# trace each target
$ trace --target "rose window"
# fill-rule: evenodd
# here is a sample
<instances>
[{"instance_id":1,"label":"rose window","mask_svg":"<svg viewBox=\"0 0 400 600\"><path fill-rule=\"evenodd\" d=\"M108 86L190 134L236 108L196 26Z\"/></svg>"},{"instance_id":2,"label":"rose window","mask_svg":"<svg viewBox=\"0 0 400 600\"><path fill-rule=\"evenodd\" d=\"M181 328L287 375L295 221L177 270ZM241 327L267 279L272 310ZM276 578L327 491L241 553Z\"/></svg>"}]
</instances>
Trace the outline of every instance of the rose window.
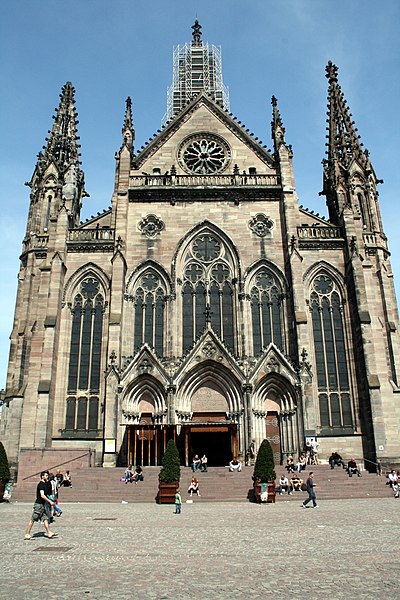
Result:
<instances>
[{"instance_id":1,"label":"rose window","mask_svg":"<svg viewBox=\"0 0 400 600\"><path fill-rule=\"evenodd\" d=\"M228 164L230 157L230 150L225 141L217 136L209 134L200 134L189 138L182 146L179 155L179 159L181 164L184 169L194 174L203 175L210 175L221 172Z\"/></svg>"}]
</instances>

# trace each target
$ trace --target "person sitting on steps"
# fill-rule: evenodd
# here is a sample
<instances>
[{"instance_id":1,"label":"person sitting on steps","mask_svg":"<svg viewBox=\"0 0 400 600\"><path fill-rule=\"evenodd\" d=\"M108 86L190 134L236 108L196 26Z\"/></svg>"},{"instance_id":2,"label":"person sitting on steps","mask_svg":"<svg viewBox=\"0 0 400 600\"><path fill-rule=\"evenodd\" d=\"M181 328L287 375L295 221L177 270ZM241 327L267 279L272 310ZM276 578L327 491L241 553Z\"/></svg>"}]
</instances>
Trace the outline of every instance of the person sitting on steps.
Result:
<instances>
[{"instance_id":1,"label":"person sitting on steps","mask_svg":"<svg viewBox=\"0 0 400 600\"><path fill-rule=\"evenodd\" d=\"M189 485L188 492L192 497L194 491L196 493L198 494L196 495L200 497L199 488L199 484L195 476L193 475Z\"/></svg>"},{"instance_id":2,"label":"person sitting on steps","mask_svg":"<svg viewBox=\"0 0 400 600\"><path fill-rule=\"evenodd\" d=\"M124 476L125 484L126 484L133 481L133 474L132 465L129 465L125 471Z\"/></svg>"},{"instance_id":3,"label":"person sitting on steps","mask_svg":"<svg viewBox=\"0 0 400 600\"><path fill-rule=\"evenodd\" d=\"M285 474L282 474L280 479L279 482L278 491L279 495L282 495L282 491L286 491L290 497L292 489L288 479Z\"/></svg>"},{"instance_id":4,"label":"person sitting on steps","mask_svg":"<svg viewBox=\"0 0 400 600\"><path fill-rule=\"evenodd\" d=\"M201 459L200 471L205 472L209 471L208 470L208 460L206 455L204 454Z\"/></svg>"},{"instance_id":5,"label":"person sitting on steps","mask_svg":"<svg viewBox=\"0 0 400 600\"><path fill-rule=\"evenodd\" d=\"M395 488L393 487L397 484L398 478L398 477L395 470L393 469L387 476L388 480L386 484L391 486L389 487Z\"/></svg>"},{"instance_id":6,"label":"person sitting on steps","mask_svg":"<svg viewBox=\"0 0 400 600\"><path fill-rule=\"evenodd\" d=\"M63 482L62 483L63 487L72 487L72 484L70 472L71 471L67 470L64 476Z\"/></svg>"},{"instance_id":7,"label":"person sitting on steps","mask_svg":"<svg viewBox=\"0 0 400 600\"><path fill-rule=\"evenodd\" d=\"M303 481L298 474L294 474L291 480L291 486L293 491L301 491L303 483Z\"/></svg>"},{"instance_id":8,"label":"person sitting on steps","mask_svg":"<svg viewBox=\"0 0 400 600\"><path fill-rule=\"evenodd\" d=\"M229 465L229 471L231 472L236 471L240 472L242 469L242 464L238 461L236 457L234 456L230 462Z\"/></svg>"},{"instance_id":9,"label":"person sitting on steps","mask_svg":"<svg viewBox=\"0 0 400 600\"><path fill-rule=\"evenodd\" d=\"M288 473L288 474L296 472L295 471L295 467L293 457L292 455L289 455L287 459L287 463L285 468L287 469Z\"/></svg>"},{"instance_id":10,"label":"person sitting on steps","mask_svg":"<svg viewBox=\"0 0 400 600\"><path fill-rule=\"evenodd\" d=\"M306 469L307 461L306 455L303 453L302 453L296 466L297 471L300 472Z\"/></svg>"},{"instance_id":11,"label":"person sitting on steps","mask_svg":"<svg viewBox=\"0 0 400 600\"><path fill-rule=\"evenodd\" d=\"M354 474L355 474L359 477L361 477L362 476L360 471L357 466L357 464L354 458L354 456L348 463L347 467L347 471L350 478Z\"/></svg>"},{"instance_id":12,"label":"person sitting on steps","mask_svg":"<svg viewBox=\"0 0 400 600\"><path fill-rule=\"evenodd\" d=\"M332 470L336 466L342 466L343 469L345 469L345 464L341 456L336 452L332 452L331 456L329 458L329 463L331 467Z\"/></svg>"},{"instance_id":13,"label":"person sitting on steps","mask_svg":"<svg viewBox=\"0 0 400 600\"><path fill-rule=\"evenodd\" d=\"M134 480L136 485L139 481L143 481L144 479L143 470L141 466L139 465L137 465L133 474L133 482Z\"/></svg>"},{"instance_id":14,"label":"person sitting on steps","mask_svg":"<svg viewBox=\"0 0 400 600\"><path fill-rule=\"evenodd\" d=\"M197 454L196 454L193 459L192 462L192 466L191 464L192 470L193 472L197 471L200 468L201 464L201 460Z\"/></svg>"}]
</instances>

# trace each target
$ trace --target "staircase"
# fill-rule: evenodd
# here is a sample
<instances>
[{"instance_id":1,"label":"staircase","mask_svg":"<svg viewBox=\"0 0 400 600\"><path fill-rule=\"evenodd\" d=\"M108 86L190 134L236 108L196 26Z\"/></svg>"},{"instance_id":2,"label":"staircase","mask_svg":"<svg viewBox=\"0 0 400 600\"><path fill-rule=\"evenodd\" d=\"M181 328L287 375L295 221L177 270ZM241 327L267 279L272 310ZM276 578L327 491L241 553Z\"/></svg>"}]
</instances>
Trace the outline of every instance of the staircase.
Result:
<instances>
[{"instance_id":1,"label":"staircase","mask_svg":"<svg viewBox=\"0 0 400 600\"><path fill-rule=\"evenodd\" d=\"M124 472L122 468L81 468L71 473L73 488L60 488L60 503L71 502L105 502L109 503L134 502L155 502L158 490L158 479L159 467L144 467L144 481L137 484L132 483L126 484L120 480ZM350 478L342 468L330 469L329 465L310 466L300 477L305 481L311 469L314 473L318 501L329 499L374 498L391 497L392 491L386 484L386 478L364 472L361 478L355 477ZM196 476L199 482L200 497L193 496L193 502L245 502L252 499L252 467L244 467L242 471L230 473L226 467L210 467L207 473L196 472ZM18 483L13 492L12 501L30 502L34 501L38 476ZM183 502L190 498L187 490L192 474L191 468L181 467L181 475L180 488ZM303 492L294 492L290 497L286 494L276 496L276 501L302 501L308 496ZM284 470L280 466L277 470L277 481Z\"/></svg>"}]
</instances>

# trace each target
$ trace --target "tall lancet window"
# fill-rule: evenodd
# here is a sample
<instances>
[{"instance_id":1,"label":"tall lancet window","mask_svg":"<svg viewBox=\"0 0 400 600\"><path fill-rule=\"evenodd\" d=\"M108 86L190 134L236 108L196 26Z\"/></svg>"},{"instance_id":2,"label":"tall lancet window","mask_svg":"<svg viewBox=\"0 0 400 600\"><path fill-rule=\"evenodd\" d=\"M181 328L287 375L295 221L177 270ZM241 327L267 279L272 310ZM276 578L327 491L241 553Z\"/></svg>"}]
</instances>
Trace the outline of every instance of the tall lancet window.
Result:
<instances>
[{"instance_id":1,"label":"tall lancet window","mask_svg":"<svg viewBox=\"0 0 400 600\"><path fill-rule=\"evenodd\" d=\"M343 315L343 304L340 292L332 279L326 275L319 275L314 279L310 299L317 373L318 392L321 428L344 428L353 426L348 363Z\"/></svg>"},{"instance_id":2,"label":"tall lancet window","mask_svg":"<svg viewBox=\"0 0 400 600\"><path fill-rule=\"evenodd\" d=\"M141 277L137 288L134 295L134 350L138 351L143 344L146 343L155 350L158 356L163 357L164 331L165 293L160 277L153 269L146 271Z\"/></svg>"},{"instance_id":3,"label":"tall lancet window","mask_svg":"<svg viewBox=\"0 0 400 600\"><path fill-rule=\"evenodd\" d=\"M97 432L99 426L98 422L102 340L103 324L104 298L100 291L99 281L92 277L87 277L82 282L73 302L72 309L72 320L68 380L68 394L66 412L66 432Z\"/></svg>"},{"instance_id":4,"label":"tall lancet window","mask_svg":"<svg viewBox=\"0 0 400 600\"><path fill-rule=\"evenodd\" d=\"M183 329L183 351L188 350L205 329L209 320L214 331L230 350L234 350L235 345L234 340L235 325L234 316L234 293L232 260L229 252L221 240L211 233L205 233L196 237L189 247L186 256L186 262L183 274L182 299Z\"/></svg>"},{"instance_id":5,"label":"tall lancet window","mask_svg":"<svg viewBox=\"0 0 400 600\"><path fill-rule=\"evenodd\" d=\"M256 275L254 279L254 283L251 288L250 297L252 319L253 337L253 351L255 356L260 355L268 346L272 342L278 347L283 350L283 341L282 328L283 318L282 293L280 284L272 273L265 269L261 269Z\"/></svg>"}]
</instances>

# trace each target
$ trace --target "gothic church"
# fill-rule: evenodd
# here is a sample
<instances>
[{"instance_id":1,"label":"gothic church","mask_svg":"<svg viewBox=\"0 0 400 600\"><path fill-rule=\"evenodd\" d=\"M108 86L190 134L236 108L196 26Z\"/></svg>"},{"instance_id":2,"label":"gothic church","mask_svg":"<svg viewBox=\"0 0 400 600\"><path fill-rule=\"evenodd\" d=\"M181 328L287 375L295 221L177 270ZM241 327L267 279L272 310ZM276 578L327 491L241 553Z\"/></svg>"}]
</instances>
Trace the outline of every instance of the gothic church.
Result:
<instances>
[{"instance_id":1,"label":"gothic church","mask_svg":"<svg viewBox=\"0 0 400 600\"><path fill-rule=\"evenodd\" d=\"M229 111L229 94L223 83L220 48L204 43L198 21L194 22L192 42L176 47L164 125L143 148L136 152L131 100L127 98L120 150L116 154L115 185L110 208L83 223L79 216L86 194L79 154L74 89L69 81L63 88L52 129L30 180L30 206L22 249L5 400L0 433L12 465L17 468L23 452L51 449L60 456L90 448L99 467L128 464L159 465L168 439L175 439L184 466L195 453L206 452L210 465L225 465L234 454L245 459L253 439L257 448L265 437L271 441L277 464L303 448L307 437L317 437L322 460L333 450L365 461L365 466L400 463L399 321L388 247L381 220L376 176L367 151L363 150L338 81L338 68L330 62L325 69L328 83L328 152L323 164L323 189L330 218L322 218L298 204L290 147L275 96L272 100L272 151L263 146Z\"/></svg>"}]
</instances>

